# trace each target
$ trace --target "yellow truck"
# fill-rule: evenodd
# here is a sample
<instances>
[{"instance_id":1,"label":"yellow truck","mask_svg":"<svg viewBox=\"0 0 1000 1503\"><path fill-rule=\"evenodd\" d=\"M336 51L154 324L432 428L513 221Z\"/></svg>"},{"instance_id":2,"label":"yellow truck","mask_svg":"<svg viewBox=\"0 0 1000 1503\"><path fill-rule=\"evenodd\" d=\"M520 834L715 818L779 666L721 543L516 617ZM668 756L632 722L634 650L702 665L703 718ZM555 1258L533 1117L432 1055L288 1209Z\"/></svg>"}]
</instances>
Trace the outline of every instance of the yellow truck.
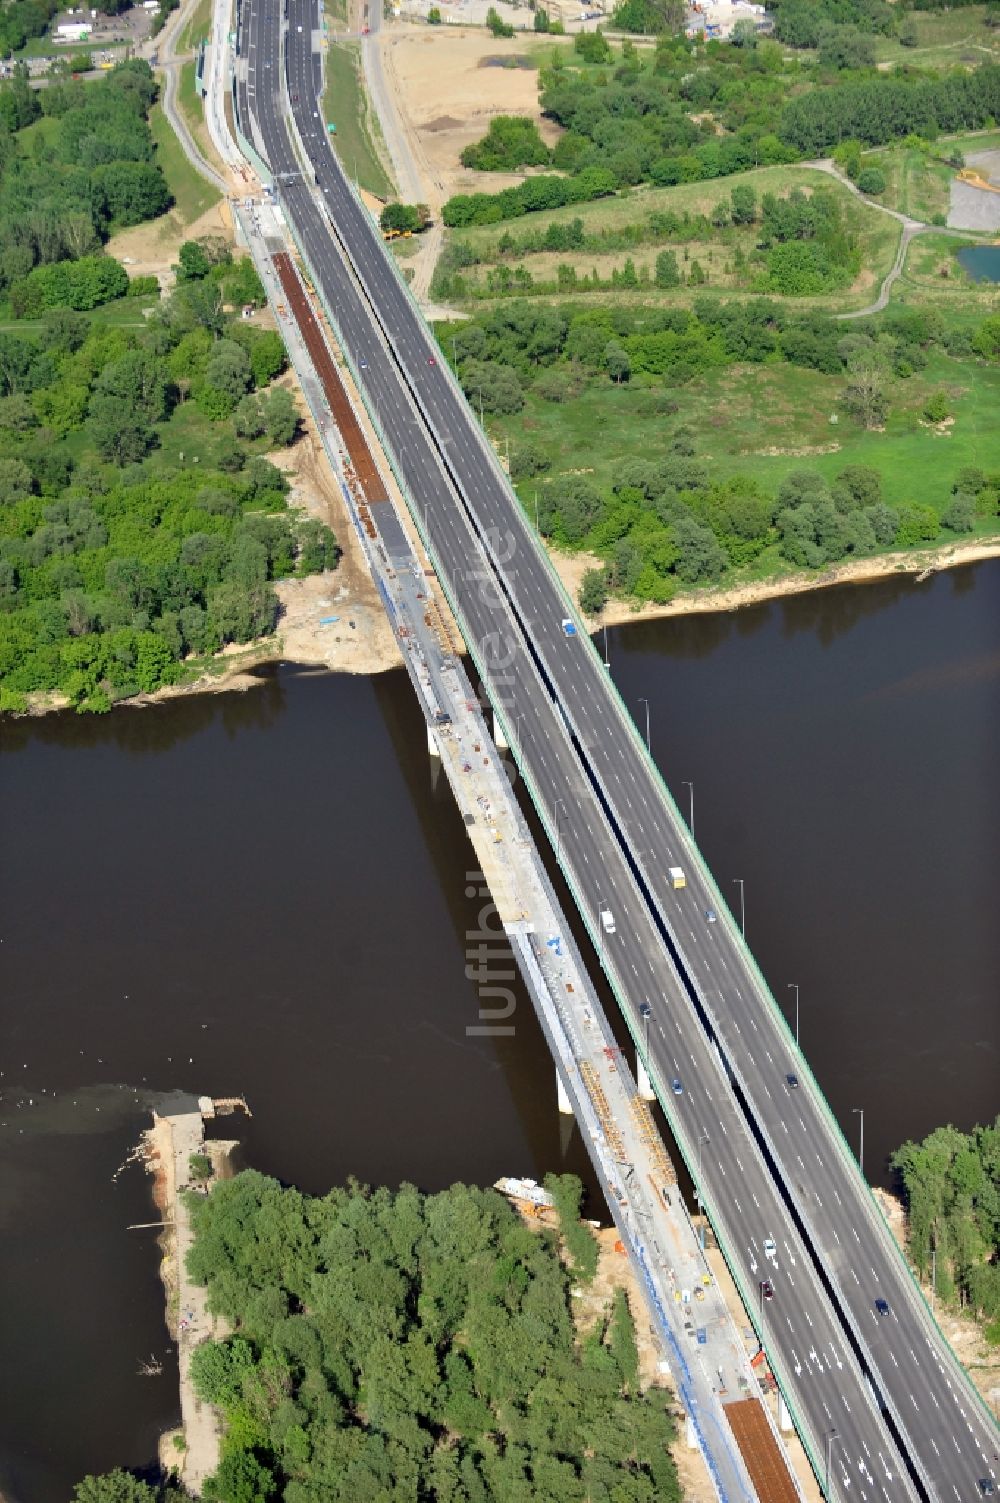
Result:
<instances>
[{"instance_id":1,"label":"yellow truck","mask_svg":"<svg viewBox=\"0 0 1000 1503\"><path fill-rule=\"evenodd\" d=\"M683 870L679 867L668 867L668 875L670 879L672 887L677 891L686 887L686 878Z\"/></svg>"}]
</instances>

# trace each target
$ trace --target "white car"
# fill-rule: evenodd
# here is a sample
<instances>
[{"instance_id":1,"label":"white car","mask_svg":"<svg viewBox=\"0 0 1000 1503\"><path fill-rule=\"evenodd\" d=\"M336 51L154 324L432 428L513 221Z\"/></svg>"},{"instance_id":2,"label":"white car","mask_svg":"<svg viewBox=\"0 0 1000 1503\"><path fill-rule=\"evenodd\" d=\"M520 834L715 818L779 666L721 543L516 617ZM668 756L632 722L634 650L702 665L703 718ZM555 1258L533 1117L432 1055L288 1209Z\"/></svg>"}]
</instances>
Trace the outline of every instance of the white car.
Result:
<instances>
[{"instance_id":1,"label":"white car","mask_svg":"<svg viewBox=\"0 0 1000 1503\"><path fill-rule=\"evenodd\" d=\"M776 1244L773 1238L767 1237L764 1242L764 1253L767 1258L772 1259L776 1259Z\"/></svg>"}]
</instances>

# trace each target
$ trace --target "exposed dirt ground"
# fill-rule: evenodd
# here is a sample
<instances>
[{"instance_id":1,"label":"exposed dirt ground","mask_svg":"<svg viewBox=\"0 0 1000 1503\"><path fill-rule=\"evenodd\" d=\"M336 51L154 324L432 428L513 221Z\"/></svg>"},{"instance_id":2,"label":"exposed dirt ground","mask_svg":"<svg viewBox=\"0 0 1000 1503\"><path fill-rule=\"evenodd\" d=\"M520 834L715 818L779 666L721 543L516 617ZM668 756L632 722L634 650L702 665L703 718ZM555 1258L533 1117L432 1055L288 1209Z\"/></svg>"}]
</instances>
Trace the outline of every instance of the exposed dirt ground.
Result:
<instances>
[{"instance_id":1,"label":"exposed dirt ground","mask_svg":"<svg viewBox=\"0 0 1000 1503\"><path fill-rule=\"evenodd\" d=\"M316 664L340 671L369 674L402 665L397 642L374 585L338 484L334 479L304 404L300 402L305 433L291 448L270 457L288 475L292 488L288 502L331 526L344 553L333 573L277 582L275 588L284 610L278 627L282 657L297 663ZM340 619L321 626L321 619L336 615Z\"/></svg>"},{"instance_id":2,"label":"exposed dirt ground","mask_svg":"<svg viewBox=\"0 0 1000 1503\"><path fill-rule=\"evenodd\" d=\"M107 253L125 263L131 276L156 275L163 294L172 288L174 279L171 269L176 260L181 242L206 236L221 237L232 245L233 235L232 222L227 202L221 200L188 226L172 211L153 221L120 232L108 242Z\"/></svg>"},{"instance_id":3,"label":"exposed dirt ground","mask_svg":"<svg viewBox=\"0 0 1000 1503\"><path fill-rule=\"evenodd\" d=\"M382 46L385 71L418 164L436 190L438 202L456 192L495 191L522 181L524 174L481 173L461 167L460 154L465 146L479 139L488 129L490 118L501 113L533 117L549 145L558 138L559 129L541 118L538 102L538 69L490 65L489 59L510 60L510 44L496 41L484 31L454 27L432 28L399 22L384 30Z\"/></svg>"}]
</instances>

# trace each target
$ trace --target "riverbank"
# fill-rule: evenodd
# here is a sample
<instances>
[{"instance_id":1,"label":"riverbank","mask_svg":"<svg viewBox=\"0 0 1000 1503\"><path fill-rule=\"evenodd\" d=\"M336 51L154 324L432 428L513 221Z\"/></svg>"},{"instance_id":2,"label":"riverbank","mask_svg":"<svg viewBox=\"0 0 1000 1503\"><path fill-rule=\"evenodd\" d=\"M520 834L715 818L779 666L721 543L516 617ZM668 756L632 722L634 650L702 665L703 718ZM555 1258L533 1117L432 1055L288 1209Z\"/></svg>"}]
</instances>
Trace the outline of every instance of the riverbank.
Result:
<instances>
[{"instance_id":1,"label":"riverbank","mask_svg":"<svg viewBox=\"0 0 1000 1503\"><path fill-rule=\"evenodd\" d=\"M915 575L918 580L940 571L1000 556L1000 534L993 537L961 540L926 549L900 551L839 563L819 572L799 571L775 578L686 592L664 605L647 604L639 606L625 600L609 599L598 622L612 626L673 616L734 611L776 599L846 584L864 584L900 574ZM553 563L566 589L576 600L583 575L591 568L603 566L603 561L587 554L553 557ZM599 623L591 617L596 632Z\"/></svg>"},{"instance_id":2,"label":"riverbank","mask_svg":"<svg viewBox=\"0 0 1000 1503\"><path fill-rule=\"evenodd\" d=\"M248 691L262 682L253 670L266 664L279 663L370 676L403 666L399 647L373 585L352 528L344 527L338 533L346 548L336 571L303 579L278 581L274 587L282 602L281 630L277 635L254 644L225 648L190 681L120 702L126 707L144 707L191 695ZM683 615L731 612L777 599L847 584L859 585L902 574L922 577L1000 556L999 536L955 541L937 547L884 554L835 565L819 573L797 572L776 578L685 592L663 606L611 598L598 619L588 617L592 630ZM550 554L550 560L568 594L576 601L584 573L602 563L591 554ZM314 478L300 471L295 489L301 490L300 503L315 516L337 508L309 503L309 496L322 495L321 469L317 466ZM42 715L69 707L63 695L30 696L28 715Z\"/></svg>"},{"instance_id":3,"label":"riverbank","mask_svg":"<svg viewBox=\"0 0 1000 1503\"><path fill-rule=\"evenodd\" d=\"M199 1497L206 1478L215 1471L219 1463L222 1431L219 1413L196 1396L191 1377L191 1357L196 1347L206 1338L218 1339L229 1333L226 1324L208 1312L206 1290L189 1279L185 1260L193 1239L185 1193L192 1190L192 1156L205 1155L211 1163L211 1179L230 1176L230 1155L237 1145L235 1141L205 1140L205 1116L215 1116L215 1105L208 1099L178 1095L167 1110L153 1112L153 1126L143 1136L143 1153L154 1180L153 1196L164 1223L159 1240L166 1326L178 1349L181 1426L160 1437L159 1460L165 1473L174 1470L189 1493Z\"/></svg>"}]
</instances>

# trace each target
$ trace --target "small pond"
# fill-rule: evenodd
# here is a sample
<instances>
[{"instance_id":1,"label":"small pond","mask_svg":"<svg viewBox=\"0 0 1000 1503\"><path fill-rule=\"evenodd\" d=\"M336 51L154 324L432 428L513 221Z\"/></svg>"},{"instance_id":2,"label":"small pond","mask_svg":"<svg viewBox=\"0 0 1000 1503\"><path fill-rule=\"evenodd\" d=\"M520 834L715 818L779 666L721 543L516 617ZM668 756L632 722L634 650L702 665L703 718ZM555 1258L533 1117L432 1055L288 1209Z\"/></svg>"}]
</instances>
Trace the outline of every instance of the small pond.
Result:
<instances>
[{"instance_id":1,"label":"small pond","mask_svg":"<svg viewBox=\"0 0 1000 1503\"><path fill-rule=\"evenodd\" d=\"M972 279L978 282L985 281L1000 282L1000 244L967 246L957 251L957 259Z\"/></svg>"}]
</instances>

